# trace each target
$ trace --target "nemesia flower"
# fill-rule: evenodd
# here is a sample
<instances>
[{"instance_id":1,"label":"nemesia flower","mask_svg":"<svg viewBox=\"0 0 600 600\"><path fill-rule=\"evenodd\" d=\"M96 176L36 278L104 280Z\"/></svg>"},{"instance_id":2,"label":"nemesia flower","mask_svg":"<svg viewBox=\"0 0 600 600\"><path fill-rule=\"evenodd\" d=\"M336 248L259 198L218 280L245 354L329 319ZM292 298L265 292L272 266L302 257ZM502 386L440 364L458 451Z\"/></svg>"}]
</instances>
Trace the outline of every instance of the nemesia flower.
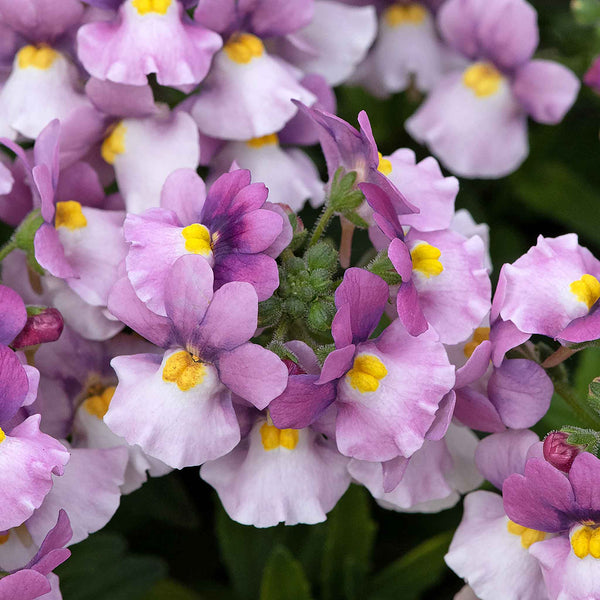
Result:
<instances>
[{"instance_id":1,"label":"nemesia flower","mask_svg":"<svg viewBox=\"0 0 600 600\"><path fill-rule=\"evenodd\" d=\"M597 301L600 296L600 262L585 248L579 245L576 234L569 234L554 238L538 237L537 244L515 262L502 267L493 305L492 318L499 317L506 325L499 323L503 328L512 327L515 332L508 337L508 349L527 339L530 335L539 334L558 339L563 343L579 343L600 338L600 314L597 310Z\"/></svg>"},{"instance_id":2,"label":"nemesia flower","mask_svg":"<svg viewBox=\"0 0 600 600\"><path fill-rule=\"evenodd\" d=\"M183 169L175 172L167 179L161 197L161 208L152 209L140 215L128 215L124 227L125 240L131 244L126 259L128 277L139 298L153 311L164 315L165 283L173 264L181 256L192 256L195 260L205 262L213 267L215 283L217 288L230 281L245 281L254 285L260 301L270 297L279 284L276 261L269 255L269 249L282 233L283 219L280 214L266 209L267 190L263 183L250 183L250 171L238 170L226 173L214 182L207 195L202 179L192 170Z\"/></svg>"},{"instance_id":3,"label":"nemesia flower","mask_svg":"<svg viewBox=\"0 0 600 600\"><path fill-rule=\"evenodd\" d=\"M515 170L528 155L527 116L541 123L554 124L560 122L575 100L580 82L570 70L552 61L531 59L538 43L537 14L531 5L522 0L448 0L438 12L438 24L443 38L450 47L462 53L471 63L464 71L452 71L442 78L419 109L406 123L406 129L418 142L425 143L444 165L457 174L466 177L501 177Z\"/></svg>"},{"instance_id":4,"label":"nemesia flower","mask_svg":"<svg viewBox=\"0 0 600 600\"><path fill-rule=\"evenodd\" d=\"M420 91L427 92L435 86L445 71L448 49L444 47L436 28L435 13L440 0L428 0L416 2L390 1L380 2L379 28L376 40L366 59L360 66L354 80L360 83L376 96L380 96L403 91L412 84Z\"/></svg>"},{"instance_id":5,"label":"nemesia flower","mask_svg":"<svg viewBox=\"0 0 600 600\"><path fill-rule=\"evenodd\" d=\"M88 72L94 77L124 84L145 85L149 74L154 73L160 85L179 86L199 83L207 75L213 54L222 46L221 36L192 21L185 12L185 3L178 0L128 0L108 3L101 1L89 0L88 4L97 4L103 7L118 10L115 20L89 23L79 29L77 37L79 58Z\"/></svg>"},{"instance_id":6,"label":"nemesia flower","mask_svg":"<svg viewBox=\"0 0 600 600\"><path fill-rule=\"evenodd\" d=\"M64 562L70 555L70 551L64 547L70 539L72 534L68 516L65 511L60 511L56 525L47 534L34 557L21 568L14 570L4 577L0 577L0 596L7 600L33 600L55 591L60 598L58 588L58 579L52 572L56 567Z\"/></svg>"},{"instance_id":7,"label":"nemesia flower","mask_svg":"<svg viewBox=\"0 0 600 600\"><path fill-rule=\"evenodd\" d=\"M581 600L593 598L600 582L600 568L597 536L600 513L596 491L600 473L600 459L587 452L583 452L576 457L567 476L541 458L532 458L527 461L523 474L515 474L506 479L503 486L504 506L507 514L516 524L558 536L549 536L529 551L539 561L550 600L564 599Z\"/></svg>"},{"instance_id":8,"label":"nemesia flower","mask_svg":"<svg viewBox=\"0 0 600 600\"><path fill-rule=\"evenodd\" d=\"M262 40L295 32L309 22L313 14L313 2L304 0L290 4L271 0L237 6L230 2L216 2L212 0L201 0L193 15L196 21L221 33L225 42L222 50L215 55L212 68L195 100L191 112L201 132L212 137L230 140L248 140L277 132L296 114L297 108L291 102L292 98L309 105L315 102L316 97L297 80L301 78L293 67L280 59L269 54Z\"/></svg>"},{"instance_id":9,"label":"nemesia flower","mask_svg":"<svg viewBox=\"0 0 600 600\"><path fill-rule=\"evenodd\" d=\"M120 380L104 419L113 432L174 468L196 465L225 455L236 446L240 439L240 431L231 400L232 391L260 409L283 391L287 383L287 369L275 354L248 341L254 334L257 324L258 299L252 286L244 282L228 282L213 293L213 274L208 262L186 254L179 258L170 270L165 282L165 317L150 312L137 297L128 280L124 277L113 288L108 308L125 323L152 342L167 350L163 357L152 354L116 357L111 363Z\"/></svg>"},{"instance_id":10,"label":"nemesia flower","mask_svg":"<svg viewBox=\"0 0 600 600\"><path fill-rule=\"evenodd\" d=\"M476 491L466 496L463 518L455 534L445 559L448 566L465 579L478 597L484 600L545 600L549 598L546 592L539 564L533 556L534 549L547 535L541 531L522 526L505 516L501 495L486 491ZM479 443L476 453L477 465L486 478L499 488L514 473L522 473L528 456L539 454L538 438L534 433L526 430L513 430L503 433L493 434Z\"/></svg>"},{"instance_id":11,"label":"nemesia flower","mask_svg":"<svg viewBox=\"0 0 600 600\"><path fill-rule=\"evenodd\" d=\"M331 328L337 349L326 358L318 383L326 383L337 380L335 437L339 450L346 456L369 461L385 461L401 456L408 458L422 446L427 431L433 422L437 408L443 397L454 385L454 373L443 348L432 331L428 331L417 337L411 337L399 320L391 323L377 339L368 340L380 319L388 299L388 285L377 276L356 267L345 271L344 280L335 293L337 312ZM293 427L299 416L296 412L274 421L278 427ZM408 380L403 374L407 370L413 374ZM422 370L423 378L417 374Z\"/></svg>"}]
</instances>

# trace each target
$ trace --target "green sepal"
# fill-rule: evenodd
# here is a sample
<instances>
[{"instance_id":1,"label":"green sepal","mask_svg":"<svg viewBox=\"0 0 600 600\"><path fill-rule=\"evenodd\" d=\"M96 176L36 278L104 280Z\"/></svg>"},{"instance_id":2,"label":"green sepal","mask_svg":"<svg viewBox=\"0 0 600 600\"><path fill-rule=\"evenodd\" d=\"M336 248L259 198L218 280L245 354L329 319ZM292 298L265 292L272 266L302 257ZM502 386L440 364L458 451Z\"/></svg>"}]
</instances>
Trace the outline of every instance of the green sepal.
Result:
<instances>
[{"instance_id":1,"label":"green sepal","mask_svg":"<svg viewBox=\"0 0 600 600\"><path fill-rule=\"evenodd\" d=\"M316 348L315 353L320 364L322 365L325 361L328 355L336 349L335 344L326 344Z\"/></svg>"},{"instance_id":2,"label":"green sepal","mask_svg":"<svg viewBox=\"0 0 600 600\"><path fill-rule=\"evenodd\" d=\"M573 0L571 3L571 7L578 23L585 25L597 25L600 21L600 0Z\"/></svg>"},{"instance_id":3,"label":"green sepal","mask_svg":"<svg viewBox=\"0 0 600 600\"><path fill-rule=\"evenodd\" d=\"M324 240L319 242L307 250L304 256L304 258L308 267L311 271L318 270L325 270L328 274L336 271L338 267L338 253L334 246L328 241Z\"/></svg>"},{"instance_id":4,"label":"green sepal","mask_svg":"<svg viewBox=\"0 0 600 600\"><path fill-rule=\"evenodd\" d=\"M281 318L283 312L281 299L277 296L273 296L265 301L260 302L258 306L259 310L258 315L258 327L268 327L277 324Z\"/></svg>"},{"instance_id":5,"label":"green sepal","mask_svg":"<svg viewBox=\"0 0 600 600\"><path fill-rule=\"evenodd\" d=\"M600 448L600 433L594 430L571 426L565 426L560 429L568 434L567 443L571 445L578 446L584 450L598 456Z\"/></svg>"},{"instance_id":6,"label":"green sepal","mask_svg":"<svg viewBox=\"0 0 600 600\"><path fill-rule=\"evenodd\" d=\"M349 211L351 212L345 212L344 215L345 218L357 227L363 229L368 229L369 225L366 221L355 212Z\"/></svg>"},{"instance_id":7,"label":"green sepal","mask_svg":"<svg viewBox=\"0 0 600 600\"><path fill-rule=\"evenodd\" d=\"M317 299L310 304L307 316L307 324L310 330L321 332L325 332L330 330L333 317L335 316L336 310L335 304L331 300L325 299Z\"/></svg>"},{"instance_id":8,"label":"green sepal","mask_svg":"<svg viewBox=\"0 0 600 600\"><path fill-rule=\"evenodd\" d=\"M364 194L359 190L355 188L357 176L356 171L346 172L343 167L339 167L335 173L331 184L328 204L334 212L344 214L357 208L361 205L364 200Z\"/></svg>"},{"instance_id":9,"label":"green sepal","mask_svg":"<svg viewBox=\"0 0 600 600\"><path fill-rule=\"evenodd\" d=\"M367 270L379 276L390 285L398 285L402 283L402 279L395 269L387 254L387 250L383 249L368 265Z\"/></svg>"}]
</instances>

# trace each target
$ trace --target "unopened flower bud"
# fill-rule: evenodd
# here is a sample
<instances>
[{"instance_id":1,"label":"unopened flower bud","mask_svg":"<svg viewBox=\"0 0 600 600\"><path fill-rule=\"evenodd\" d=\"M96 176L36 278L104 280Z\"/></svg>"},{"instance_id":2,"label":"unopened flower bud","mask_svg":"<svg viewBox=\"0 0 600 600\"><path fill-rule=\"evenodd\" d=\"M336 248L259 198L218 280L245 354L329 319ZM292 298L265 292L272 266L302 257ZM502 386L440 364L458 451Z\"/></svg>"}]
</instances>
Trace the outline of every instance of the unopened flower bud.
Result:
<instances>
[{"instance_id":1,"label":"unopened flower bud","mask_svg":"<svg viewBox=\"0 0 600 600\"><path fill-rule=\"evenodd\" d=\"M306 373L297 363L290 359L284 358L286 359L281 359L286 366L288 370L289 375L301 375Z\"/></svg>"},{"instance_id":2,"label":"unopened flower bud","mask_svg":"<svg viewBox=\"0 0 600 600\"><path fill-rule=\"evenodd\" d=\"M28 317L25 326L13 341L11 345L16 349L24 348L55 341L59 338L62 332L64 324L61 313L55 308L32 309L28 307Z\"/></svg>"},{"instance_id":3,"label":"unopened flower bud","mask_svg":"<svg viewBox=\"0 0 600 600\"><path fill-rule=\"evenodd\" d=\"M543 445L543 454L545 459L556 468L563 472L568 473L573 463L576 456L583 450L581 446L573 445L568 443L569 434L561 431L555 431L548 434L544 440Z\"/></svg>"}]
</instances>

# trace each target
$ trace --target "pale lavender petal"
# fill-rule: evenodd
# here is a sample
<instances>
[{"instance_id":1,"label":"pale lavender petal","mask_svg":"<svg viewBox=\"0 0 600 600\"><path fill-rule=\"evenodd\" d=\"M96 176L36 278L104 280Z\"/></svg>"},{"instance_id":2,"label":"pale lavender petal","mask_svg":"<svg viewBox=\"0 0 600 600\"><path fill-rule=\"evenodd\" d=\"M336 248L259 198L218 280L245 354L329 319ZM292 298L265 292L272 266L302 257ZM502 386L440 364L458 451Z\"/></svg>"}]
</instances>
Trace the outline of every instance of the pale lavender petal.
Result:
<instances>
[{"instance_id":1,"label":"pale lavender petal","mask_svg":"<svg viewBox=\"0 0 600 600\"><path fill-rule=\"evenodd\" d=\"M600 475L600 460L595 456L588 452L581 452L575 459L569 473L569 478L575 495L575 499L580 509L596 515L600 513L600 500L597 493L597 487Z\"/></svg>"},{"instance_id":2,"label":"pale lavender petal","mask_svg":"<svg viewBox=\"0 0 600 600\"><path fill-rule=\"evenodd\" d=\"M27 374L17 356L11 349L4 345L0 345L0 425L4 426L16 413L23 404L25 400L29 386Z\"/></svg>"},{"instance_id":3,"label":"pale lavender petal","mask_svg":"<svg viewBox=\"0 0 600 600\"><path fill-rule=\"evenodd\" d=\"M92 77L87 83L85 89L88 97L97 109L106 114L117 117L143 117L155 114L158 110L154 102L152 88L148 85L129 85L117 83L107 80L103 80Z\"/></svg>"},{"instance_id":4,"label":"pale lavender petal","mask_svg":"<svg viewBox=\"0 0 600 600\"><path fill-rule=\"evenodd\" d=\"M329 354L325 360L321 374L318 383L323 384L330 382L341 377L351 368L352 362L356 348L353 344L351 344L334 351Z\"/></svg>"},{"instance_id":5,"label":"pale lavender petal","mask_svg":"<svg viewBox=\"0 0 600 600\"><path fill-rule=\"evenodd\" d=\"M57 230L52 226L44 223L35 234L34 243L36 258L40 265L49 271L53 275L62 279L74 277L78 275L66 258L64 249L59 237Z\"/></svg>"},{"instance_id":6,"label":"pale lavender petal","mask_svg":"<svg viewBox=\"0 0 600 600\"><path fill-rule=\"evenodd\" d=\"M27 314L25 305L19 294L12 289L6 286L0 285L0 344L8 345L23 328L27 320Z\"/></svg>"},{"instance_id":7,"label":"pale lavender petal","mask_svg":"<svg viewBox=\"0 0 600 600\"><path fill-rule=\"evenodd\" d=\"M264 254L229 254L219 260L214 269L215 287L220 287L229 281L239 281L251 283L257 292L259 302L271 297L279 285L279 275L276 261L272 258Z\"/></svg>"},{"instance_id":8,"label":"pale lavender petal","mask_svg":"<svg viewBox=\"0 0 600 600\"><path fill-rule=\"evenodd\" d=\"M188 225L199 221L203 209L206 196L206 189L203 181L193 169L178 169L169 175L164 184L161 194L161 207L172 210L177 216L182 225Z\"/></svg>"}]
</instances>

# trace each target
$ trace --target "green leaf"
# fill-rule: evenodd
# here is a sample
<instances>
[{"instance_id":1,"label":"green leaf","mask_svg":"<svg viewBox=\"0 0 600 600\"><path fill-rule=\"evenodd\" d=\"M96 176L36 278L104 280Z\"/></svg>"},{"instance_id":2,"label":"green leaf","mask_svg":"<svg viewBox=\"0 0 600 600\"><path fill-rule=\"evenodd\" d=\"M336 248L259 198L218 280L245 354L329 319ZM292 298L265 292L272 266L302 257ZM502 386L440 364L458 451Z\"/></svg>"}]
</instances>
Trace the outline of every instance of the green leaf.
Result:
<instances>
[{"instance_id":1,"label":"green leaf","mask_svg":"<svg viewBox=\"0 0 600 600\"><path fill-rule=\"evenodd\" d=\"M157 583L148 594L143 597L143 600L201 600L201 597L193 591L186 587L171 579L165 579Z\"/></svg>"},{"instance_id":2,"label":"green leaf","mask_svg":"<svg viewBox=\"0 0 600 600\"><path fill-rule=\"evenodd\" d=\"M61 589L64 599L72 600L138 600L153 587L155 583L166 576L166 566L162 560L156 557L131 555L127 552L125 540L118 534L98 533L71 548L73 556L56 570L61 582Z\"/></svg>"},{"instance_id":3,"label":"green leaf","mask_svg":"<svg viewBox=\"0 0 600 600\"><path fill-rule=\"evenodd\" d=\"M448 531L427 540L403 556L372 578L368 600L418 600L423 592L432 587L440 580L446 569L444 558L453 535L453 531Z\"/></svg>"},{"instance_id":4,"label":"green leaf","mask_svg":"<svg viewBox=\"0 0 600 600\"><path fill-rule=\"evenodd\" d=\"M310 587L301 565L284 546L277 545L273 551L265 568L261 585L260 600L311 600Z\"/></svg>"},{"instance_id":5,"label":"green leaf","mask_svg":"<svg viewBox=\"0 0 600 600\"><path fill-rule=\"evenodd\" d=\"M370 558L376 530L376 525L370 515L368 494L364 488L352 485L328 517L327 526L327 536L325 542L322 566L322 592L323 600L353 600L360 597L363 584L370 566Z\"/></svg>"},{"instance_id":6,"label":"green leaf","mask_svg":"<svg viewBox=\"0 0 600 600\"><path fill-rule=\"evenodd\" d=\"M344 217L353 224L357 227L363 229L368 229L369 225L366 221L355 212L350 211L344 213Z\"/></svg>"}]
</instances>

